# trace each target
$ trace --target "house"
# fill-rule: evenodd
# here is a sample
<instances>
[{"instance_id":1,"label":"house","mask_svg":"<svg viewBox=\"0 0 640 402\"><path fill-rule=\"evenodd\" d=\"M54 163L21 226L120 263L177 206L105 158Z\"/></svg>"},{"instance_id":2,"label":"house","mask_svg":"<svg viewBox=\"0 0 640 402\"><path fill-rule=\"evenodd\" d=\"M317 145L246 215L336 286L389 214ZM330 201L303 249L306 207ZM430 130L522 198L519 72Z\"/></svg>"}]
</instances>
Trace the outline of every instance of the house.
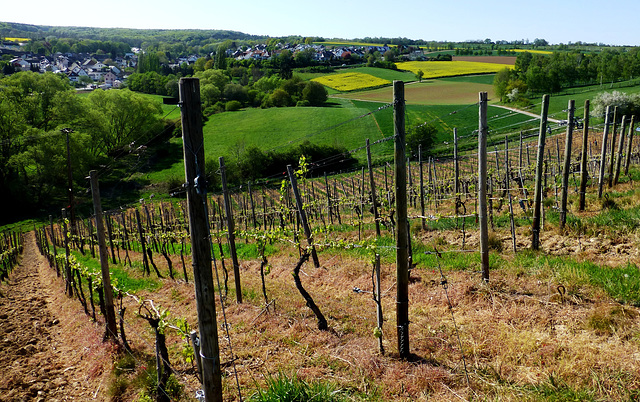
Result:
<instances>
[{"instance_id":1,"label":"house","mask_svg":"<svg viewBox=\"0 0 640 402\"><path fill-rule=\"evenodd\" d=\"M118 77L111 71L110 71L103 75L105 85L109 85L111 87L115 87L115 83L118 79Z\"/></svg>"},{"instance_id":2,"label":"house","mask_svg":"<svg viewBox=\"0 0 640 402\"><path fill-rule=\"evenodd\" d=\"M66 74L71 82L78 82L80 81L80 77L85 76L89 76L87 72L84 69L80 68L76 68L71 70Z\"/></svg>"},{"instance_id":3,"label":"house","mask_svg":"<svg viewBox=\"0 0 640 402\"><path fill-rule=\"evenodd\" d=\"M29 71L31 68L31 63L28 62L22 58L17 58L10 60L11 65L17 70L15 71Z\"/></svg>"}]
</instances>

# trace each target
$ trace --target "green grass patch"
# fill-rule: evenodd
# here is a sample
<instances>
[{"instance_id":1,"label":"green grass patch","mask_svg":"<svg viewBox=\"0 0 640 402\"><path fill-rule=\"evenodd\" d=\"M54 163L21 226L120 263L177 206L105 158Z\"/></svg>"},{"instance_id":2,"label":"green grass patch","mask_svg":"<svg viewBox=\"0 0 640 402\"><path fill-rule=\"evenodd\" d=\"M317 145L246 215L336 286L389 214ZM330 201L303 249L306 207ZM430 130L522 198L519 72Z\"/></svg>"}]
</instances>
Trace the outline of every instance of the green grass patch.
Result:
<instances>
[{"instance_id":1,"label":"green grass patch","mask_svg":"<svg viewBox=\"0 0 640 402\"><path fill-rule=\"evenodd\" d=\"M611 267L603 266L587 261L579 262L567 257L559 257L544 255L528 251L516 254L515 266L526 268L535 274L550 275L566 286L568 291L578 288L583 285L589 285L602 289L611 297L621 303L640 307L640 270L636 265L630 264L619 267Z\"/></svg>"},{"instance_id":2,"label":"green grass patch","mask_svg":"<svg viewBox=\"0 0 640 402\"><path fill-rule=\"evenodd\" d=\"M299 379L295 376L289 377L281 373L276 376L268 376L266 379L266 389L259 389L247 399L251 402L340 402L363 400L353 395L347 390L342 389L336 384L328 382L309 382Z\"/></svg>"},{"instance_id":3,"label":"green grass patch","mask_svg":"<svg viewBox=\"0 0 640 402\"><path fill-rule=\"evenodd\" d=\"M129 270L122 266L110 264L109 267L110 274L113 285L122 290L128 292L135 292L141 290L153 291L161 287L161 283L157 280L150 277L143 278L135 277L138 275L130 275ZM91 272L99 275L101 271L100 262L96 259L93 258L88 254L83 255L78 252L72 252L78 262L79 263L84 266Z\"/></svg>"}]
</instances>

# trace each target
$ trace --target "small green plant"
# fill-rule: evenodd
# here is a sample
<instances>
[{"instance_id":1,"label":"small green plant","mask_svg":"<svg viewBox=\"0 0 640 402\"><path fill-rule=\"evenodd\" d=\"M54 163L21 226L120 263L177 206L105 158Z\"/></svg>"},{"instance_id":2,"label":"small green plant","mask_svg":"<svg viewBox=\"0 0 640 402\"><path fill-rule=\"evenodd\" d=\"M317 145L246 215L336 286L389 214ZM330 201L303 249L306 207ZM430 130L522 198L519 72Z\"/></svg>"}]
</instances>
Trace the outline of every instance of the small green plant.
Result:
<instances>
[{"instance_id":1,"label":"small green plant","mask_svg":"<svg viewBox=\"0 0 640 402\"><path fill-rule=\"evenodd\" d=\"M319 382L309 383L299 379L296 376L288 377L282 373L277 376L269 376L266 378L267 390L257 390L248 400L252 402L332 402L353 401L354 399L344 390L339 389L333 384L325 382Z\"/></svg>"}]
</instances>

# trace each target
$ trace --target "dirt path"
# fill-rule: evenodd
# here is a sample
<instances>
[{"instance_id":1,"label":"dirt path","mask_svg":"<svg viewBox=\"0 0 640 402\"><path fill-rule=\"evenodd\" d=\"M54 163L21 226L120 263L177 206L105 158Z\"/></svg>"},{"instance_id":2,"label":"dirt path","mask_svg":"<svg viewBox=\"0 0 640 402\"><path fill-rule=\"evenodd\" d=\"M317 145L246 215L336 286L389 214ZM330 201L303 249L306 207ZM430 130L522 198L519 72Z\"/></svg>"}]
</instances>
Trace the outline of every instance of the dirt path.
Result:
<instances>
[{"instance_id":1,"label":"dirt path","mask_svg":"<svg viewBox=\"0 0 640 402\"><path fill-rule=\"evenodd\" d=\"M519 109L497 104L493 104L490 106L492 106L500 108L514 112L523 114L532 117L540 119L540 116L541 115ZM548 116L547 121L558 124L562 121L559 119L549 118Z\"/></svg>"},{"instance_id":2,"label":"dirt path","mask_svg":"<svg viewBox=\"0 0 640 402\"><path fill-rule=\"evenodd\" d=\"M25 248L20 265L13 271L8 282L0 284L0 401L67 401L108 400L106 396L110 362L109 345L101 343L102 326L83 314L77 300L65 297L63 281L49 266L46 260L38 251L33 232L26 235Z\"/></svg>"}]
</instances>

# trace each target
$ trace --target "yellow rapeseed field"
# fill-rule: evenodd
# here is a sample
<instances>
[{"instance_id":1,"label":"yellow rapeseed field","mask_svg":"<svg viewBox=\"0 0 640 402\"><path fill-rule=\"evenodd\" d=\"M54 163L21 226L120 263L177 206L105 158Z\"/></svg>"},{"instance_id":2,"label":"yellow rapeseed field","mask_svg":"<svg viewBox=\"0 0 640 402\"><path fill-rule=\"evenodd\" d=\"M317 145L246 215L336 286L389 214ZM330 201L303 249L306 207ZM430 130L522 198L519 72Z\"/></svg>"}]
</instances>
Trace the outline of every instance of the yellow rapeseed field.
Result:
<instances>
[{"instance_id":1,"label":"yellow rapeseed field","mask_svg":"<svg viewBox=\"0 0 640 402\"><path fill-rule=\"evenodd\" d=\"M383 86L391 83L390 81L376 77L372 75L356 72L346 73L324 76L312 79L319 83L336 90L344 92L368 88Z\"/></svg>"},{"instance_id":2,"label":"yellow rapeseed field","mask_svg":"<svg viewBox=\"0 0 640 402\"><path fill-rule=\"evenodd\" d=\"M3 39L7 40L5 41L18 42L26 42L30 40L31 39L25 38L16 38L8 37Z\"/></svg>"},{"instance_id":3,"label":"yellow rapeseed field","mask_svg":"<svg viewBox=\"0 0 640 402\"><path fill-rule=\"evenodd\" d=\"M462 61L412 61L408 62L402 62L396 63L398 69L410 71L416 73L421 69L424 74L423 78L434 78L487 73L495 73L505 68L513 68L513 66L504 64Z\"/></svg>"},{"instance_id":4,"label":"yellow rapeseed field","mask_svg":"<svg viewBox=\"0 0 640 402\"><path fill-rule=\"evenodd\" d=\"M508 51L517 53L530 52L528 53L542 54L549 55L554 53L551 51L542 50L522 49L507 49Z\"/></svg>"}]
</instances>

